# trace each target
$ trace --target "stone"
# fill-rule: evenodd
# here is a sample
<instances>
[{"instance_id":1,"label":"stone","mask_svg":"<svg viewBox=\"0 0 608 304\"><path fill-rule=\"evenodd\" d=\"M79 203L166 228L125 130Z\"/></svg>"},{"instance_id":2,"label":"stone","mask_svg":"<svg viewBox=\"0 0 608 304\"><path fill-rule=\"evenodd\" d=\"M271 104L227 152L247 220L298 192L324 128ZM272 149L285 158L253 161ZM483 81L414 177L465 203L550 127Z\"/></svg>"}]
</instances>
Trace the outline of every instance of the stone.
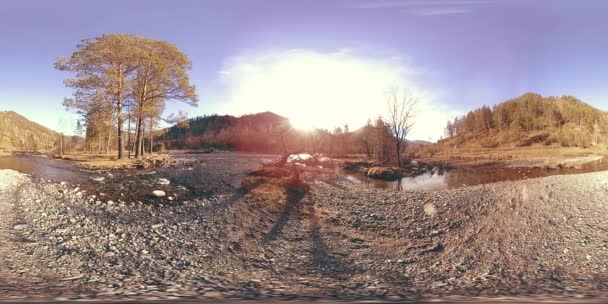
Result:
<instances>
[{"instance_id":1,"label":"stone","mask_svg":"<svg viewBox=\"0 0 608 304\"><path fill-rule=\"evenodd\" d=\"M170 183L170 181L169 180L164 178L161 178L158 180L158 184L163 185L169 185Z\"/></svg>"},{"instance_id":2,"label":"stone","mask_svg":"<svg viewBox=\"0 0 608 304\"><path fill-rule=\"evenodd\" d=\"M155 190L151 193L155 196L158 197L163 197L167 194L164 191L160 190Z\"/></svg>"},{"instance_id":3,"label":"stone","mask_svg":"<svg viewBox=\"0 0 608 304\"><path fill-rule=\"evenodd\" d=\"M13 227L14 230L20 231L25 229L29 227L29 225L24 223L20 224L18 224Z\"/></svg>"}]
</instances>

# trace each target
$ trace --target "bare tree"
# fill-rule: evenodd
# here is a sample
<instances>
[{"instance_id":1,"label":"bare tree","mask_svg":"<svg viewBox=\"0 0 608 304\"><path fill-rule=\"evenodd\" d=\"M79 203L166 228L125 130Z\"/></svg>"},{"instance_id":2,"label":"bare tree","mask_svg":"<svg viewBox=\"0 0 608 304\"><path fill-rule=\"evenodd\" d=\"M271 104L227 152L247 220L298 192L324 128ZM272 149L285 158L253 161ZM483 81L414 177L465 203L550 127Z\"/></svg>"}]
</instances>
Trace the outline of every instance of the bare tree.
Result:
<instances>
[{"instance_id":1,"label":"bare tree","mask_svg":"<svg viewBox=\"0 0 608 304\"><path fill-rule=\"evenodd\" d=\"M387 105L388 117L386 122L388 125L394 138L396 150L397 165L401 168L401 152L405 144L405 139L414 123L414 110L417 100L409 91L405 90L400 94L398 88L391 88L387 94Z\"/></svg>"}]
</instances>

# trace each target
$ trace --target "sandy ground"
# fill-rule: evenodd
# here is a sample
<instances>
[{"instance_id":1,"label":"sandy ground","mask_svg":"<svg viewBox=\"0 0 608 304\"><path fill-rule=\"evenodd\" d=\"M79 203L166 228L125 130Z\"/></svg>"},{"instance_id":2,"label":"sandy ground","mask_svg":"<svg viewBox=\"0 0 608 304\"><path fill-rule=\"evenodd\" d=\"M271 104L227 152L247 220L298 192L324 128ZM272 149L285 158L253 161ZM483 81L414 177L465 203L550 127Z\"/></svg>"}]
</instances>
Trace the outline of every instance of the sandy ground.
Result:
<instances>
[{"instance_id":1,"label":"sandy ground","mask_svg":"<svg viewBox=\"0 0 608 304\"><path fill-rule=\"evenodd\" d=\"M271 299L379 300L514 301L600 301L608 299L608 172L549 177L460 188L446 191L402 192L369 188L364 185L353 184L336 176L308 177L310 189L306 191L289 190L276 181L251 180L247 187L186 201L141 202L103 201L73 186L47 182L7 170L0 170L0 299L7 301L56 300L116 300Z\"/></svg>"}]
</instances>

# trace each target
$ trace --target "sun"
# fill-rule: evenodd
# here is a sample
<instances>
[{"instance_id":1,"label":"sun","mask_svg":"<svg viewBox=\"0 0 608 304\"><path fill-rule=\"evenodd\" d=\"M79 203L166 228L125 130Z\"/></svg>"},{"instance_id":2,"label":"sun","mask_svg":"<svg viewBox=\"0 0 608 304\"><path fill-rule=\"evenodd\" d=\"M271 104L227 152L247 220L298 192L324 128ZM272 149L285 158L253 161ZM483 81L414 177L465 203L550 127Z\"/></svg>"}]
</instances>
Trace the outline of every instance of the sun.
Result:
<instances>
[{"instance_id":1,"label":"sun","mask_svg":"<svg viewBox=\"0 0 608 304\"><path fill-rule=\"evenodd\" d=\"M311 131L317 127L312 119L307 115L299 115L295 116L291 115L288 118L290 123L293 128L302 131L307 131L305 132Z\"/></svg>"},{"instance_id":2,"label":"sun","mask_svg":"<svg viewBox=\"0 0 608 304\"><path fill-rule=\"evenodd\" d=\"M223 68L222 80L228 93L224 107L224 113L243 114L270 111L287 118L295 130L311 131L316 129L329 130L347 125L350 130L356 130L364 125L369 119L373 121L385 112L386 90L394 86L403 86L416 93L416 88L410 80L410 67L398 59L374 58L347 52L325 53L303 50L292 50L240 56ZM444 123L437 123L437 114L433 114L433 119L428 119L428 124L442 132ZM418 112L419 121L425 121L422 117ZM436 130L425 127L421 130Z\"/></svg>"}]
</instances>

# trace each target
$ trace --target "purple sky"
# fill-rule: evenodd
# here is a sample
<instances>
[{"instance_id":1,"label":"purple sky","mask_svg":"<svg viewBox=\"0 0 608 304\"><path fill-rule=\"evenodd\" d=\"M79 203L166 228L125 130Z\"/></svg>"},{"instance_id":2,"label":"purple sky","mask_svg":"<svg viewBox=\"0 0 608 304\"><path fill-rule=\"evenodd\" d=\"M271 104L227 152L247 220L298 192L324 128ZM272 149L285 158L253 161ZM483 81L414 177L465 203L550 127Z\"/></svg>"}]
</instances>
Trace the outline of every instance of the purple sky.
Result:
<instances>
[{"instance_id":1,"label":"purple sky","mask_svg":"<svg viewBox=\"0 0 608 304\"><path fill-rule=\"evenodd\" d=\"M249 85L233 81L244 81L237 73L242 68L264 62L266 68L277 64L285 53L296 50L317 58L342 56L341 52L348 53L348 62L399 62L407 72L407 80L429 94L432 105L446 117L485 104L494 104L530 91L546 95L573 95L601 109L607 109L608 85L608 1L563 1L421 0L277 1L266 0L168 1L46 1L8 0L0 2L0 110L14 110L51 128L69 133L74 129L74 116L66 114L61 105L61 100L72 93L61 83L67 74L54 70L53 63L58 56L71 54L80 39L107 33L133 33L173 42L193 60L192 80L197 86L201 101L200 108L188 109L172 103L168 110L187 109L192 116L206 114L265 109L280 112L274 104L251 106L261 100L235 100L231 91ZM439 135L434 133L416 134L422 139ZM364 107L355 103L352 108Z\"/></svg>"}]
</instances>

